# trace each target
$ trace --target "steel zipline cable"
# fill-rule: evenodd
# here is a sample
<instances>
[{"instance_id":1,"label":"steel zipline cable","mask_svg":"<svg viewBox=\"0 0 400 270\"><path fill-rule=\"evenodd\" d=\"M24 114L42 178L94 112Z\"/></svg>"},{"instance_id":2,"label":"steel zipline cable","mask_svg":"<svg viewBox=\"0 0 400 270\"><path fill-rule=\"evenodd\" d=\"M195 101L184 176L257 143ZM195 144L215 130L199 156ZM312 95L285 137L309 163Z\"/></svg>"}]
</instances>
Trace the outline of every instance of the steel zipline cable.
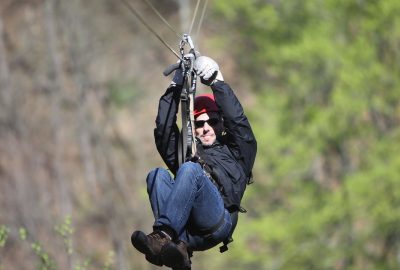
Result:
<instances>
[{"instance_id":1,"label":"steel zipline cable","mask_svg":"<svg viewBox=\"0 0 400 270\"><path fill-rule=\"evenodd\" d=\"M196 5L194 13L190 27L188 33L188 35L190 35L195 21L195 19L197 16L197 14L200 2L202 1L200 0L198 0Z\"/></svg>"},{"instance_id":2,"label":"steel zipline cable","mask_svg":"<svg viewBox=\"0 0 400 270\"><path fill-rule=\"evenodd\" d=\"M128 2L130 0L120 0L128 9L131 13L135 15L144 26L166 47L178 58L182 61L182 55L180 55L160 36L146 21L135 8L135 7ZM149 0L143 0L153 11L164 23L166 26L180 38L182 37L168 22L155 7ZM208 2L208 0L206 0L204 5L202 11L201 17L200 17L196 33L196 39L199 34L202 23L204 19L204 16ZM194 26L195 19L196 19L201 0L197 0L197 2L188 34L189 36Z\"/></svg>"},{"instance_id":3,"label":"steel zipline cable","mask_svg":"<svg viewBox=\"0 0 400 270\"><path fill-rule=\"evenodd\" d=\"M171 52L178 58L181 59L181 57L168 43L164 41L160 35L151 27L130 3L126 0L119 0L141 21L141 23L147 27L149 31L153 33Z\"/></svg>"},{"instance_id":4,"label":"steel zipline cable","mask_svg":"<svg viewBox=\"0 0 400 270\"><path fill-rule=\"evenodd\" d=\"M176 34L178 38L181 38L181 35L176 31L175 30L161 14L154 6L149 0L144 0L147 4L160 19L166 24L168 28Z\"/></svg>"},{"instance_id":5,"label":"steel zipline cable","mask_svg":"<svg viewBox=\"0 0 400 270\"><path fill-rule=\"evenodd\" d=\"M205 14L207 8L208 2L210 0L205 0L205 4L203 6L202 12L199 20L195 36L197 41L197 37L198 38L201 27L204 20Z\"/></svg>"}]
</instances>

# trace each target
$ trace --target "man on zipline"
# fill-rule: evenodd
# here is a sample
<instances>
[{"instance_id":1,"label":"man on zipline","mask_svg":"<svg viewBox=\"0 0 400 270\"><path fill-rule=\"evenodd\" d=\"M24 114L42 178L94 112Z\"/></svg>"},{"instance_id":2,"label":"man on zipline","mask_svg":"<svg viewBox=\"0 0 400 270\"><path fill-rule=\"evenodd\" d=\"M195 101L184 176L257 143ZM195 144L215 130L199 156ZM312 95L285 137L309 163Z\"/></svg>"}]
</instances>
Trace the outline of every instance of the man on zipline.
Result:
<instances>
[{"instance_id":1,"label":"man on zipline","mask_svg":"<svg viewBox=\"0 0 400 270\"><path fill-rule=\"evenodd\" d=\"M174 177L164 168L153 169L147 176L147 190L155 220L152 233L147 235L139 230L132 233L131 242L136 249L145 255L146 259L153 264L160 266L164 265L176 270L191 269L190 255L194 251L202 251L213 247L222 242L226 245L230 240L238 219L238 212L245 211L240 205L246 186L249 182L256 154L256 141L248 120L239 101L230 87L224 80L217 63L209 57L201 56L194 61L194 68L203 83L211 87L213 94L198 95L194 101L195 132L197 149L195 157L179 166L178 158L179 130L176 123L178 107L183 84L182 71L177 70L171 84L160 99L154 134L158 151Z\"/></svg>"}]
</instances>

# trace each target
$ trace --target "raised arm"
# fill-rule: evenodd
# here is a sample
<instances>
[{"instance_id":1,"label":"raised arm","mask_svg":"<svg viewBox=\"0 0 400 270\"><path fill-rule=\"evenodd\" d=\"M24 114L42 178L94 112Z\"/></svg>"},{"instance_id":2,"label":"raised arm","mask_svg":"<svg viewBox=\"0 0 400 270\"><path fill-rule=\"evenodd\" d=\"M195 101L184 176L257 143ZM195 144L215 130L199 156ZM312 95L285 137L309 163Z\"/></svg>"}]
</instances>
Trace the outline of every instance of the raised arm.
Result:
<instances>
[{"instance_id":1,"label":"raised arm","mask_svg":"<svg viewBox=\"0 0 400 270\"><path fill-rule=\"evenodd\" d=\"M224 120L224 124L226 131L228 137L226 141L235 156L242 165L245 170L246 175L249 177L254 163L257 149L257 143L248 119L245 114L242 106L230 86L223 81L215 81L211 87L213 91L217 105L222 113L222 116Z\"/></svg>"},{"instance_id":2,"label":"raised arm","mask_svg":"<svg viewBox=\"0 0 400 270\"><path fill-rule=\"evenodd\" d=\"M203 83L210 86L214 94L215 100L224 120L224 125L226 129L227 137L226 142L237 159L242 165L247 176L250 177L251 171L254 164L257 148L257 144L252 130L250 124L238 99L229 85L225 83L221 72L217 63L212 59L206 56L200 56L195 63L195 68Z\"/></svg>"},{"instance_id":3,"label":"raised arm","mask_svg":"<svg viewBox=\"0 0 400 270\"><path fill-rule=\"evenodd\" d=\"M156 119L156 127L154 131L155 142L157 149L163 160L169 169L175 174L178 168L178 155L179 131L178 127L176 123L179 101L181 90L181 86L171 85L161 97L159 101L158 112Z\"/></svg>"}]
</instances>

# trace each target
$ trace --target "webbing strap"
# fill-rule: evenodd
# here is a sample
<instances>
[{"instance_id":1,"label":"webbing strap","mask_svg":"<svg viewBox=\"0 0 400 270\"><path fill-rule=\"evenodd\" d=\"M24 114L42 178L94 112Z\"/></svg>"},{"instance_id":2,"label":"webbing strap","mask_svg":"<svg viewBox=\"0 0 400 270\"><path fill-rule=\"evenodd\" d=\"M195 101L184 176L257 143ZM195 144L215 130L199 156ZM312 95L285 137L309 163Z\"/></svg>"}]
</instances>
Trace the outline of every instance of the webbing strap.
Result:
<instances>
[{"instance_id":1,"label":"webbing strap","mask_svg":"<svg viewBox=\"0 0 400 270\"><path fill-rule=\"evenodd\" d=\"M178 163L179 167L188 159L193 157L196 152L196 145L194 125L194 98L196 90L196 75L193 69L193 65L195 57L194 49L191 49L191 57L187 57L183 56L184 60L188 61L189 64L184 65L186 69L184 75L184 80L181 94L180 98L181 108L182 125L180 135L178 147ZM184 43L192 40L187 35L186 39L189 41L183 41ZM180 48L183 50L183 47Z\"/></svg>"},{"instance_id":2,"label":"webbing strap","mask_svg":"<svg viewBox=\"0 0 400 270\"><path fill-rule=\"evenodd\" d=\"M217 223L211 227L206 229L190 229L190 232L196 235L203 236L207 236L212 234L217 231L220 227L224 225L225 219L225 211L224 211L221 217Z\"/></svg>"},{"instance_id":3,"label":"webbing strap","mask_svg":"<svg viewBox=\"0 0 400 270\"><path fill-rule=\"evenodd\" d=\"M191 157L193 157L196 153L197 149L196 148L196 140L195 136L194 119L194 103L195 93L196 81L195 83L196 78L193 78L194 82L192 82L192 87L195 89L191 89L191 91L189 95L189 117L191 133Z\"/></svg>"},{"instance_id":4,"label":"webbing strap","mask_svg":"<svg viewBox=\"0 0 400 270\"><path fill-rule=\"evenodd\" d=\"M188 93L190 93L189 79L186 74L184 81L184 83L180 99L181 101L181 112L182 124L178 147L178 157L179 167L185 162L188 157L194 155L193 148L193 136L192 123L190 118L190 114L193 114L193 108L192 99Z\"/></svg>"},{"instance_id":5,"label":"webbing strap","mask_svg":"<svg viewBox=\"0 0 400 270\"><path fill-rule=\"evenodd\" d=\"M188 101L185 94L183 92L181 95L181 111L182 125L179 144L178 146L178 150L179 168L186 160L187 152L188 146L187 148L188 140L188 130L187 126L188 122L187 115L187 103Z\"/></svg>"}]
</instances>

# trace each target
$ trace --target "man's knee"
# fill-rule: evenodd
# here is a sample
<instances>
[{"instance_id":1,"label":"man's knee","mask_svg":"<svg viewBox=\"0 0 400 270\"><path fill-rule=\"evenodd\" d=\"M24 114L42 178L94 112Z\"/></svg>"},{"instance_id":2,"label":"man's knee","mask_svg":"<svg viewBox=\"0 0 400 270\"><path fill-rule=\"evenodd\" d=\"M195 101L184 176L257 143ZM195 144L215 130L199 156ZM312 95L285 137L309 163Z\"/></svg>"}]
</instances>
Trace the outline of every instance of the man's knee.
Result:
<instances>
[{"instance_id":1,"label":"man's knee","mask_svg":"<svg viewBox=\"0 0 400 270\"><path fill-rule=\"evenodd\" d=\"M157 182L164 181L169 181L166 179L169 179L171 177L169 173L166 169L162 168L156 168L152 170L151 170L148 175L146 179L147 184L148 188L151 187L153 187Z\"/></svg>"},{"instance_id":2,"label":"man's knee","mask_svg":"<svg viewBox=\"0 0 400 270\"><path fill-rule=\"evenodd\" d=\"M203 172L203 171L201 167L198 163L190 162L184 162L186 163L182 164L178 171L178 176L191 180L194 182L198 181L201 177L199 177Z\"/></svg>"},{"instance_id":3,"label":"man's knee","mask_svg":"<svg viewBox=\"0 0 400 270\"><path fill-rule=\"evenodd\" d=\"M182 172L190 174L194 174L198 173L202 171L201 166L197 163L195 163L190 161L182 164L178 171L182 173Z\"/></svg>"}]
</instances>

